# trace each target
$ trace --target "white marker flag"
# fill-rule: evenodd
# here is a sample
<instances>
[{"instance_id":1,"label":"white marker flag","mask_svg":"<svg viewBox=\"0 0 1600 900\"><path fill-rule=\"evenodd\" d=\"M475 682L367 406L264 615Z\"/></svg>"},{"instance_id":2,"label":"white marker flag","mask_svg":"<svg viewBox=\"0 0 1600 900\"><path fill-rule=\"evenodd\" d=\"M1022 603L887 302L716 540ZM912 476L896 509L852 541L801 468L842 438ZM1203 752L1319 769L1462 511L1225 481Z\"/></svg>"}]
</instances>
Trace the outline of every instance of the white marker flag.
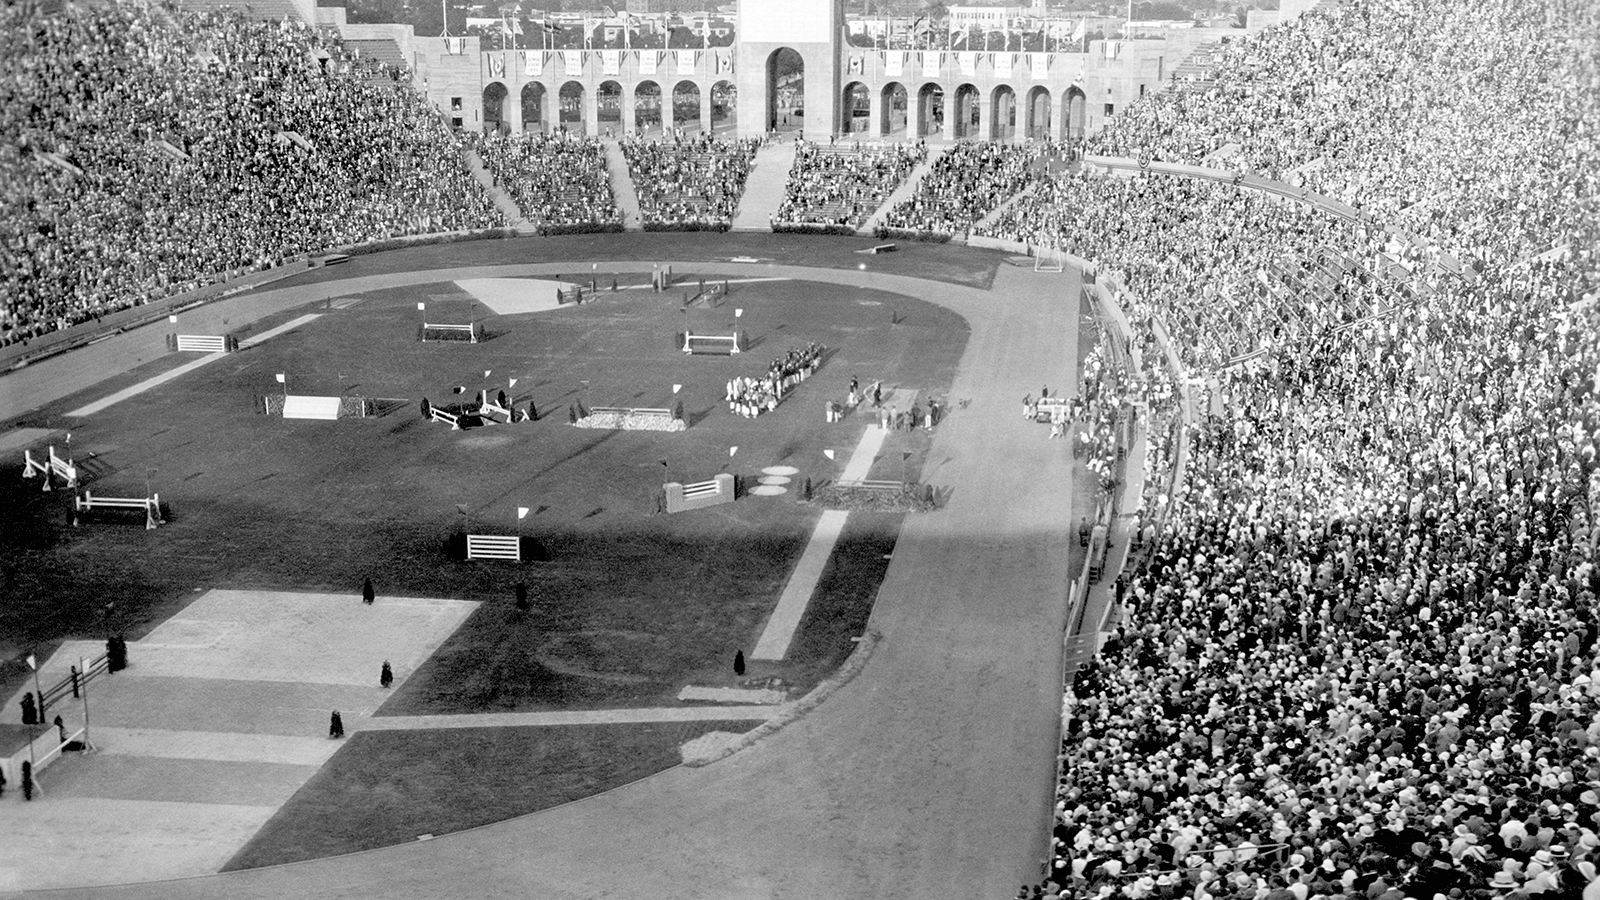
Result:
<instances>
[{"instance_id":1,"label":"white marker flag","mask_svg":"<svg viewBox=\"0 0 1600 900\"><path fill-rule=\"evenodd\" d=\"M281 384L286 382L285 373L277 373L275 377L277 382Z\"/></svg>"},{"instance_id":2,"label":"white marker flag","mask_svg":"<svg viewBox=\"0 0 1600 900\"><path fill-rule=\"evenodd\" d=\"M418 311L425 311L425 303L421 302L417 302L417 307Z\"/></svg>"},{"instance_id":3,"label":"white marker flag","mask_svg":"<svg viewBox=\"0 0 1600 900\"><path fill-rule=\"evenodd\" d=\"M177 324L177 317L174 313L174 315L169 315L168 319L171 324Z\"/></svg>"},{"instance_id":4,"label":"white marker flag","mask_svg":"<svg viewBox=\"0 0 1600 900\"><path fill-rule=\"evenodd\" d=\"M509 379L508 387L514 388L518 380L518 379L513 377Z\"/></svg>"},{"instance_id":5,"label":"white marker flag","mask_svg":"<svg viewBox=\"0 0 1600 900\"><path fill-rule=\"evenodd\" d=\"M518 507L518 519L519 521L525 517L529 513L529 508L525 507Z\"/></svg>"},{"instance_id":6,"label":"white marker flag","mask_svg":"<svg viewBox=\"0 0 1600 900\"><path fill-rule=\"evenodd\" d=\"M736 319L742 316L743 311L741 307L740 309L736 309L735 314Z\"/></svg>"},{"instance_id":7,"label":"white marker flag","mask_svg":"<svg viewBox=\"0 0 1600 900\"><path fill-rule=\"evenodd\" d=\"M29 654L26 659L27 664L29 668L36 671L37 667L36 659L33 654Z\"/></svg>"},{"instance_id":8,"label":"white marker flag","mask_svg":"<svg viewBox=\"0 0 1600 900\"><path fill-rule=\"evenodd\" d=\"M491 374L492 370L485 370L484 373L484 378L488 378Z\"/></svg>"},{"instance_id":9,"label":"white marker flag","mask_svg":"<svg viewBox=\"0 0 1600 900\"><path fill-rule=\"evenodd\" d=\"M672 393L675 395L681 391L682 385L680 384L674 384L673 386Z\"/></svg>"},{"instance_id":10,"label":"white marker flag","mask_svg":"<svg viewBox=\"0 0 1600 900\"><path fill-rule=\"evenodd\" d=\"M729 456L732 457L736 454L738 448L736 445L730 447Z\"/></svg>"},{"instance_id":11,"label":"white marker flag","mask_svg":"<svg viewBox=\"0 0 1600 900\"><path fill-rule=\"evenodd\" d=\"M831 460L835 460L835 451L831 449L825 449L823 452L826 457Z\"/></svg>"}]
</instances>

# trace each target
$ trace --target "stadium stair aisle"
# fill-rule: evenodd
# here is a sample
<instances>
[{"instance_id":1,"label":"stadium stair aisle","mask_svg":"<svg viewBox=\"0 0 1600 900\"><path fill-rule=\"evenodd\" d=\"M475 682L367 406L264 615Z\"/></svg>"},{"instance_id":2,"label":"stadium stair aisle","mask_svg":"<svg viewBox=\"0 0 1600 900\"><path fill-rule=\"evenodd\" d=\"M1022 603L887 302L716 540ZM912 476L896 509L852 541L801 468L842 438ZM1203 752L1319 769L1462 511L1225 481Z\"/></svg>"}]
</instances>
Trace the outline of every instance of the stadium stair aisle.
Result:
<instances>
[{"instance_id":1,"label":"stadium stair aisle","mask_svg":"<svg viewBox=\"0 0 1600 900\"><path fill-rule=\"evenodd\" d=\"M940 156L948 149L948 145L942 146L929 145L929 151L927 159L913 170L901 185L885 199L882 205L857 230L857 234L870 235L878 225L881 217L896 205L912 196L917 189L921 180Z\"/></svg>"},{"instance_id":2,"label":"stadium stair aisle","mask_svg":"<svg viewBox=\"0 0 1600 900\"><path fill-rule=\"evenodd\" d=\"M615 141L608 141L604 143L610 182L616 205L622 213L625 231L643 231L642 211L636 190L631 178L627 162L619 143Z\"/></svg>"},{"instance_id":3,"label":"stadium stair aisle","mask_svg":"<svg viewBox=\"0 0 1600 900\"><path fill-rule=\"evenodd\" d=\"M1023 198L1033 193L1037 185L1030 185L998 205L975 224L972 231L977 232L981 227L989 224L1000 217L1006 210Z\"/></svg>"},{"instance_id":4,"label":"stadium stair aisle","mask_svg":"<svg viewBox=\"0 0 1600 900\"><path fill-rule=\"evenodd\" d=\"M525 219L520 209L507 191L496 184L495 180L486 168L481 158L474 150L465 149L464 158L470 171L489 194L496 206L513 227L525 226Z\"/></svg>"},{"instance_id":5,"label":"stadium stair aisle","mask_svg":"<svg viewBox=\"0 0 1600 900\"><path fill-rule=\"evenodd\" d=\"M732 226L732 230L767 231L771 229L771 220L785 197L789 174L794 162L794 144L790 142L764 144L758 151Z\"/></svg>"}]
</instances>

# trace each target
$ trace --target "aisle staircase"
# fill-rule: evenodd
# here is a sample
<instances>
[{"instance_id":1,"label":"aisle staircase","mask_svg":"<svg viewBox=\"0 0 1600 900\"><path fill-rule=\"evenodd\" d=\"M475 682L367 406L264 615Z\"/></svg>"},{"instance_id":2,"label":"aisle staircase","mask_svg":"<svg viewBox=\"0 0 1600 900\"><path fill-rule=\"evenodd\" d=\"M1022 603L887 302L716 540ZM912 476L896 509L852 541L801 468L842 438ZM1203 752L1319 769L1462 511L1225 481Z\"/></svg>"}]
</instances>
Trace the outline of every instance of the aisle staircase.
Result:
<instances>
[{"instance_id":1,"label":"aisle staircase","mask_svg":"<svg viewBox=\"0 0 1600 900\"><path fill-rule=\"evenodd\" d=\"M857 234L870 235L878 225L882 217L896 205L913 196L923 178L938 158L944 154L950 145L929 145L928 157L910 173L902 184L897 187L868 219L857 230Z\"/></svg>"},{"instance_id":2,"label":"aisle staircase","mask_svg":"<svg viewBox=\"0 0 1600 900\"><path fill-rule=\"evenodd\" d=\"M520 230L531 230L525 221L522 212L506 190L496 184L494 179L475 150L465 149L463 153L466 164L474 177L485 189L508 223Z\"/></svg>"},{"instance_id":3,"label":"aisle staircase","mask_svg":"<svg viewBox=\"0 0 1600 900\"><path fill-rule=\"evenodd\" d=\"M777 211L785 196L790 170L793 166L795 152L793 142L785 141L763 145L758 151L732 226L734 231L770 231L771 218Z\"/></svg>"},{"instance_id":4,"label":"aisle staircase","mask_svg":"<svg viewBox=\"0 0 1600 900\"><path fill-rule=\"evenodd\" d=\"M625 231L643 231L642 211L636 190L629 172L628 164L619 142L607 140L604 144L610 183L617 208L622 212Z\"/></svg>"}]
</instances>

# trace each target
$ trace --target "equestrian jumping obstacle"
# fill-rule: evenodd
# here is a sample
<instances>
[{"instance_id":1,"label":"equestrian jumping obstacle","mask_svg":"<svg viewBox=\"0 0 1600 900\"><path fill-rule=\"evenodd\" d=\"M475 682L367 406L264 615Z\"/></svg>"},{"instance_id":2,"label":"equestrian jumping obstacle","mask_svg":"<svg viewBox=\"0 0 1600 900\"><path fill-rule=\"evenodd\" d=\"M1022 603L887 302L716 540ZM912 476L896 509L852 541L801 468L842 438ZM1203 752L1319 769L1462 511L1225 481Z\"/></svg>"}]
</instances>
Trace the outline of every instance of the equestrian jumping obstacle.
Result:
<instances>
[{"instance_id":1,"label":"equestrian jumping obstacle","mask_svg":"<svg viewBox=\"0 0 1600 900\"><path fill-rule=\"evenodd\" d=\"M479 415L484 416L491 414L503 416L507 424L514 422L514 414L511 409L499 406L495 401L489 398L486 389L480 395ZM494 420L485 419L486 423Z\"/></svg>"},{"instance_id":2,"label":"equestrian jumping obstacle","mask_svg":"<svg viewBox=\"0 0 1600 900\"><path fill-rule=\"evenodd\" d=\"M145 513L147 530L152 530L164 522L160 509L159 493L146 498L128 497L95 497L87 490L75 498L73 524L78 526L80 513L101 509L142 509Z\"/></svg>"},{"instance_id":3,"label":"equestrian jumping obstacle","mask_svg":"<svg viewBox=\"0 0 1600 900\"><path fill-rule=\"evenodd\" d=\"M723 473L710 480L691 484L669 482L664 485L667 513L673 513L733 502L735 498L734 475L727 473Z\"/></svg>"},{"instance_id":4,"label":"equestrian jumping obstacle","mask_svg":"<svg viewBox=\"0 0 1600 900\"><path fill-rule=\"evenodd\" d=\"M746 346L744 331L736 331L730 335L695 334L691 332L684 332L682 351L690 354L701 352L736 354L742 352Z\"/></svg>"},{"instance_id":5,"label":"equestrian jumping obstacle","mask_svg":"<svg viewBox=\"0 0 1600 900\"><path fill-rule=\"evenodd\" d=\"M423 322L419 327L418 334L418 340L422 342L435 341L466 341L472 343L478 343L481 335L481 329L476 323L462 324L434 323Z\"/></svg>"},{"instance_id":6,"label":"equestrian jumping obstacle","mask_svg":"<svg viewBox=\"0 0 1600 900\"><path fill-rule=\"evenodd\" d=\"M429 413L431 421L438 422L450 425L452 430L460 430L460 415L447 412L436 407L430 406Z\"/></svg>"},{"instance_id":7,"label":"equestrian jumping obstacle","mask_svg":"<svg viewBox=\"0 0 1600 900\"><path fill-rule=\"evenodd\" d=\"M75 463L71 460L64 460L57 456L51 444L44 460L35 460L31 455L31 451L25 449L25 466L22 478L31 478L38 474L43 478L42 491L52 491L52 477L62 479L65 487L73 488L78 486L78 475Z\"/></svg>"},{"instance_id":8,"label":"equestrian jumping obstacle","mask_svg":"<svg viewBox=\"0 0 1600 900\"><path fill-rule=\"evenodd\" d=\"M467 537L467 559L494 559L521 562L521 537L514 535L469 535Z\"/></svg>"},{"instance_id":9,"label":"equestrian jumping obstacle","mask_svg":"<svg viewBox=\"0 0 1600 900\"><path fill-rule=\"evenodd\" d=\"M199 335L169 334L166 341L170 352L190 352L221 353L238 351L238 339L231 335Z\"/></svg>"},{"instance_id":10,"label":"equestrian jumping obstacle","mask_svg":"<svg viewBox=\"0 0 1600 900\"><path fill-rule=\"evenodd\" d=\"M581 304L584 299L584 288L580 285L570 285L557 288L557 300L558 306L570 304Z\"/></svg>"}]
</instances>

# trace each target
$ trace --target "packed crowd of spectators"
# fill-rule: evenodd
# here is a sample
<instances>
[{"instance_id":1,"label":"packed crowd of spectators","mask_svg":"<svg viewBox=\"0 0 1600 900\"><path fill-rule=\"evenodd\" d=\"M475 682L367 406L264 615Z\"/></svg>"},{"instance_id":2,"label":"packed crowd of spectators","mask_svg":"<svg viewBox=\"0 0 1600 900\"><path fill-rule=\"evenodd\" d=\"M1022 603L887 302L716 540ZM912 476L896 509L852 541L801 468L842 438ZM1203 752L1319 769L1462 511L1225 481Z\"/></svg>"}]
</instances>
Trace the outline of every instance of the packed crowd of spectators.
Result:
<instances>
[{"instance_id":1,"label":"packed crowd of spectators","mask_svg":"<svg viewBox=\"0 0 1600 900\"><path fill-rule=\"evenodd\" d=\"M774 228L789 225L825 226L838 229L852 230L864 223L927 157L927 146L920 141L914 144L850 144L826 145L797 139L785 197L773 219Z\"/></svg>"},{"instance_id":2,"label":"packed crowd of spectators","mask_svg":"<svg viewBox=\"0 0 1600 900\"><path fill-rule=\"evenodd\" d=\"M1043 161L1050 148L1044 144L1019 144L1004 142L964 142L952 146L936 159L918 182L913 194L890 209L881 220L886 228L952 234L964 233L994 209L1026 188L1044 173Z\"/></svg>"},{"instance_id":3,"label":"packed crowd of spectators","mask_svg":"<svg viewBox=\"0 0 1600 900\"><path fill-rule=\"evenodd\" d=\"M1584 0L1488 0L1482 3L1321 3L1290 27L1274 28L1221 47L1226 60L1209 87L1160 93L1123 111L1092 141L1088 152L1197 163L1225 148L1251 171L1291 181L1374 213L1381 219L1446 248L1497 261L1520 260L1574 237L1550 225L1596 216L1593 133L1593 79L1594 57L1594 5ZM1503 230L1498 223L1507 215L1540 219L1541 228ZM1550 183L1583 185L1588 188L1549 197ZM1551 205L1535 206L1528 198L1544 195Z\"/></svg>"},{"instance_id":4,"label":"packed crowd of spectators","mask_svg":"<svg viewBox=\"0 0 1600 900\"><path fill-rule=\"evenodd\" d=\"M227 11L188 12L138 4L70 6L46 15L25 4L0 9L0 38L7 62L0 78L0 282L0 342L11 343L306 253L401 235L503 225L490 200L467 170L438 114L406 84L384 83L353 63L336 40L304 25L253 22Z\"/></svg>"},{"instance_id":5,"label":"packed crowd of spectators","mask_svg":"<svg viewBox=\"0 0 1600 900\"><path fill-rule=\"evenodd\" d=\"M671 140L657 140L628 137L621 144L637 194L646 230L727 230L731 225L760 144L760 139L721 139L705 134Z\"/></svg>"},{"instance_id":6,"label":"packed crowd of spectators","mask_svg":"<svg viewBox=\"0 0 1600 900\"><path fill-rule=\"evenodd\" d=\"M467 134L463 138L480 157L496 185L505 189L528 223L544 234L622 230L622 213L615 202L604 147L599 139L560 132L552 134Z\"/></svg>"},{"instance_id":7,"label":"packed crowd of spectators","mask_svg":"<svg viewBox=\"0 0 1600 900\"><path fill-rule=\"evenodd\" d=\"M1088 257L1128 314L1149 379L1160 332L1170 332L1185 366L1187 402L1153 405L1191 410L1184 477L1177 481L1150 537L1146 560L1126 575L1110 640L1069 685L1051 875L1039 891L1064 897L1224 900L1463 900L1600 897L1600 528L1600 310L1595 232L1597 110L1588 90L1599 81L1600 19L1577 2L1401 3L1351 0L1236 47L1213 92L1184 92L1130 108L1099 149L1195 162L1233 141L1251 165L1277 175L1319 158L1303 177L1376 213L1376 223L1353 223L1311 205L1226 184L1163 176L1059 176L1002 216L989 233Z\"/></svg>"}]
</instances>

